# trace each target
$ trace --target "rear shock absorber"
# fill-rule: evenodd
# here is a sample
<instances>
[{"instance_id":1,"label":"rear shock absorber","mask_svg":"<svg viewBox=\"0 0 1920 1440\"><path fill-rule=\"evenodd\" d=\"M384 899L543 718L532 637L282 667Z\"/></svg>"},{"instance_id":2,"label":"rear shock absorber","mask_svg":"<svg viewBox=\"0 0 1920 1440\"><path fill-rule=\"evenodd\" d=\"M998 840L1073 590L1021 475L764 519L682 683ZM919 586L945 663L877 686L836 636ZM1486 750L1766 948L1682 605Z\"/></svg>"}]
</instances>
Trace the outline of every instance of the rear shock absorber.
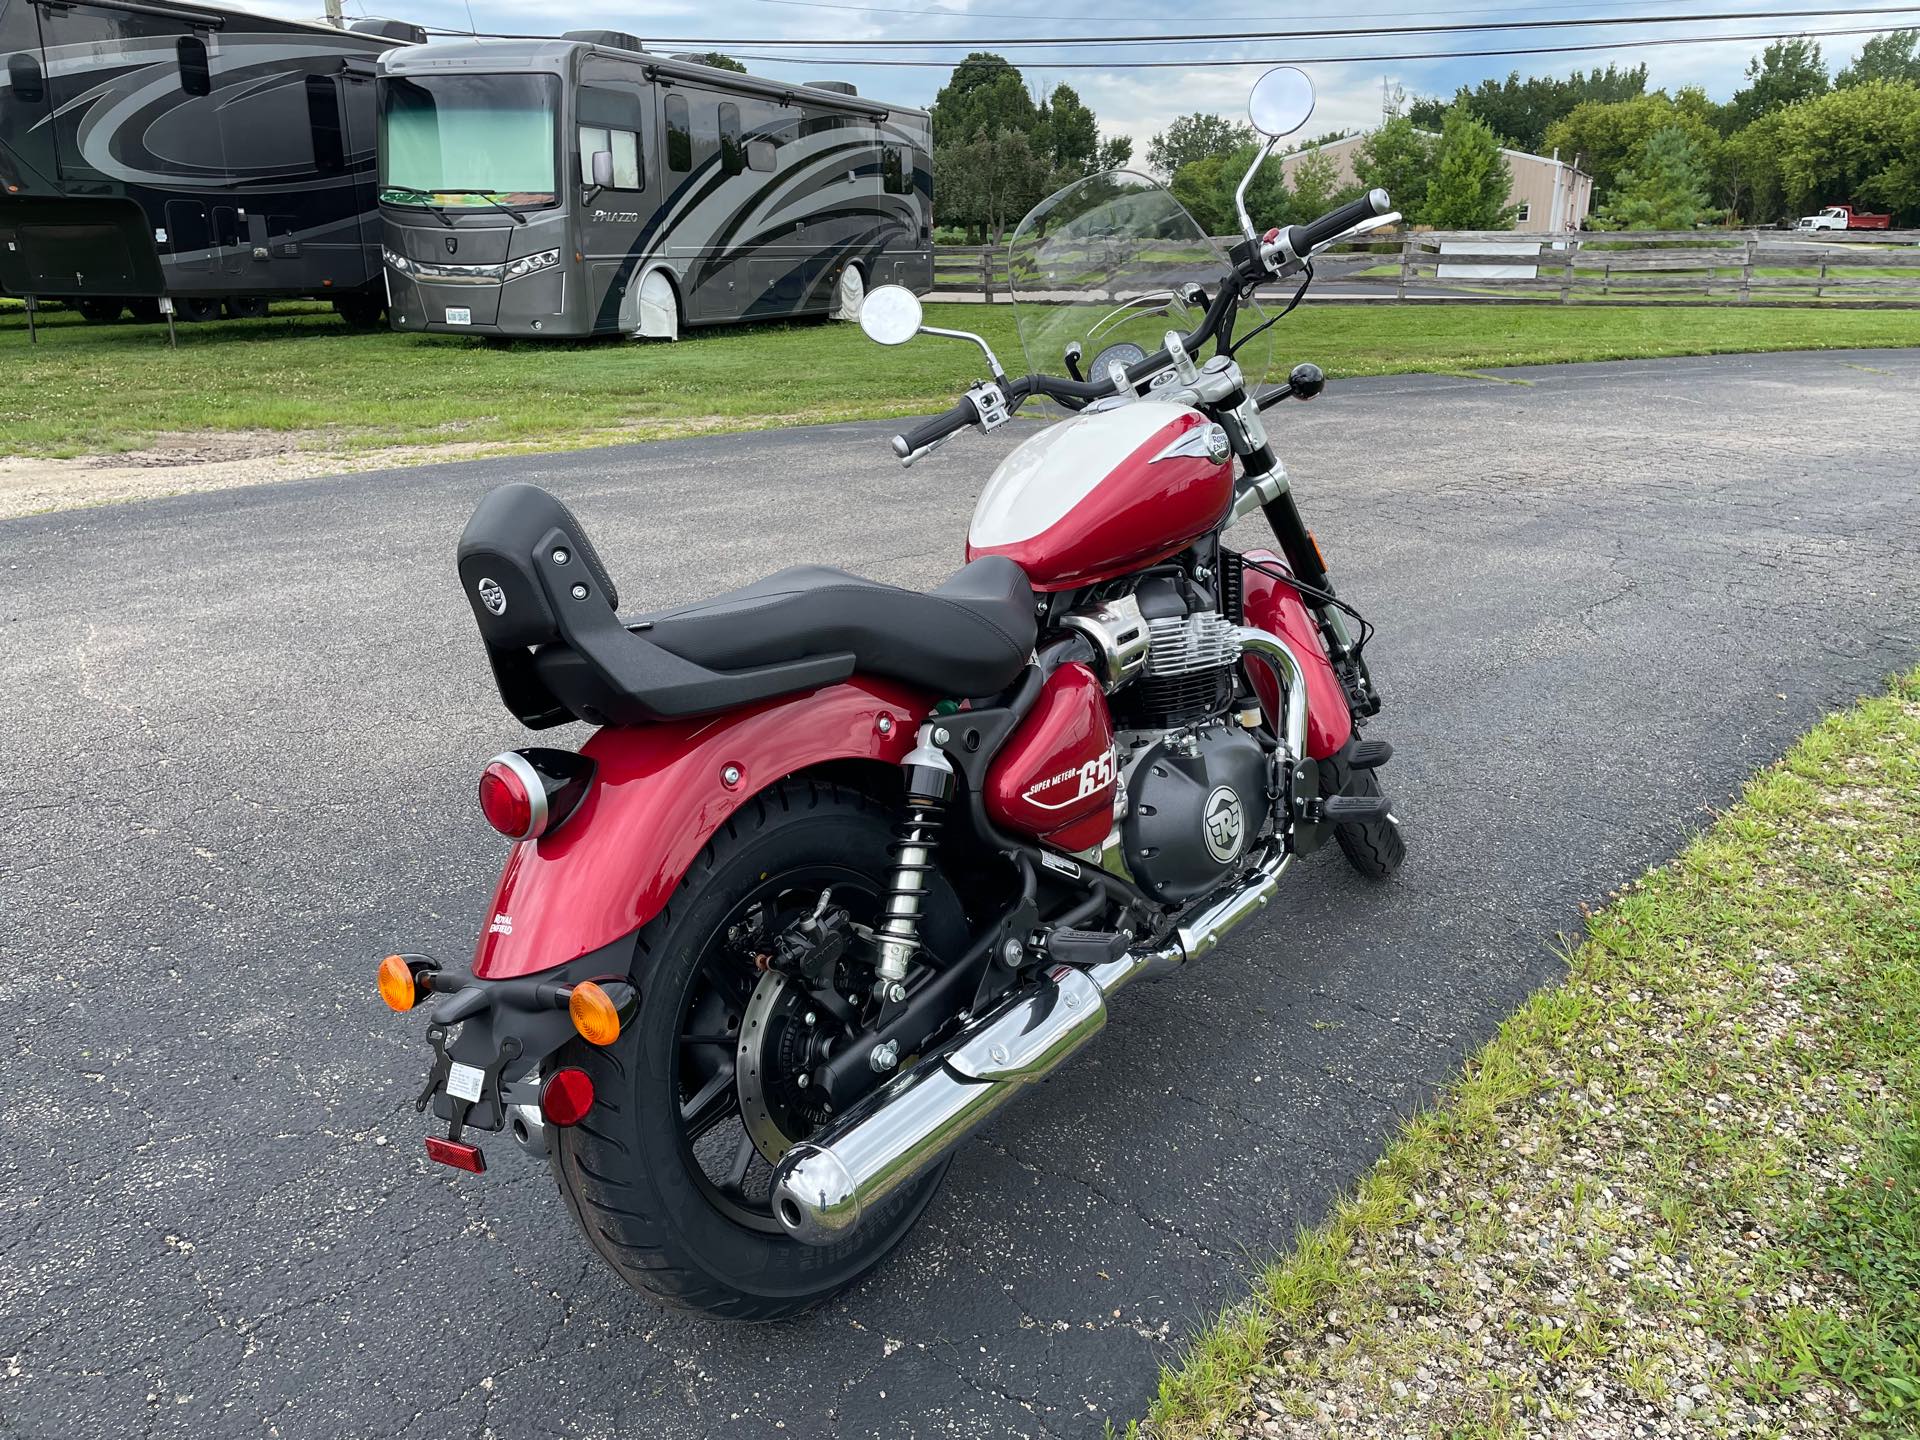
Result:
<instances>
[{"instance_id":1,"label":"rear shock absorber","mask_svg":"<svg viewBox=\"0 0 1920 1440\"><path fill-rule=\"evenodd\" d=\"M904 997L903 982L919 946L919 925L927 877L937 869L934 859L946 807L957 788L952 763L934 741L936 727L930 723L921 725L914 749L902 760L906 782L906 817L898 827L890 852L894 862L876 936L878 943L876 993L888 1001Z\"/></svg>"}]
</instances>

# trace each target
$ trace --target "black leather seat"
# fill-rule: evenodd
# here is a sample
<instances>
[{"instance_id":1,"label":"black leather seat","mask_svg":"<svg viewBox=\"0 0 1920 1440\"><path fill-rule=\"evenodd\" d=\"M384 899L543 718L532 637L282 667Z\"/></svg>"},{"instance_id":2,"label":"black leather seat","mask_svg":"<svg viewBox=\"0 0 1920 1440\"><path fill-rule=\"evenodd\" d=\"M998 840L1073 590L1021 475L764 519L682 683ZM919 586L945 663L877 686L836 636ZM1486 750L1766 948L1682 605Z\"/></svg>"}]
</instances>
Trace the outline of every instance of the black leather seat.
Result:
<instances>
[{"instance_id":1,"label":"black leather seat","mask_svg":"<svg viewBox=\"0 0 1920 1440\"><path fill-rule=\"evenodd\" d=\"M856 671L890 677L951 697L985 696L1003 689L1018 677L1032 653L1037 633L1036 597L1021 567L1003 556L988 556L969 563L939 588L925 593L875 582L826 566L793 566L743 588L691 604L627 620L628 627L659 648L716 671L742 671L816 655L852 653Z\"/></svg>"}]
</instances>

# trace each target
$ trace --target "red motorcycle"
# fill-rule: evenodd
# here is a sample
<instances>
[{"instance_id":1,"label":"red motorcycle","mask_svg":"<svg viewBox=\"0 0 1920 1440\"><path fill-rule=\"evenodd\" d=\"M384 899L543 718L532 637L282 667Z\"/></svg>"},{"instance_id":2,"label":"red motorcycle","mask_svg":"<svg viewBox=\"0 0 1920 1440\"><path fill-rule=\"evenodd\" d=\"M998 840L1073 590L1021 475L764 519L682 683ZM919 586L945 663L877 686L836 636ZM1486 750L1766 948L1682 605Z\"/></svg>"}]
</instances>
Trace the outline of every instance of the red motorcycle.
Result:
<instances>
[{"instance_id":1,"label":"red motorcycle","mask_svg":"<svg viewBox=\"0 0 1920 1440\"><path fill-rule=\"evenodd\" d=\"M532 729L579 721L598 728L579 752L529 747L494 757L478 781L484 817L513 842L469 974L411 955L382 962L379 991L396 1011L426 1004L433 1065L419 1102L448 1127L425 1142L434 1160L483 1172L479 1135L507 1131L548 1162L590 1244L636 1288L721 1316L767 1320L822 1301L877 1264L926 1208L958 1143L1092 1039L1122 985L1182 969L1267 905L1292 861L1333 839L1363 874L1389 876L1405 852L1376 776L1391 748L1356 731L1380 706L1363 654L1369 627L1337 596L1264 429L1262 410L1323 387L1312 365L1257 398L1244 381L1266 329L1254 292L1288 276L1309 284L1315 249L1387 216L1381 191L1301 227L1246 237L1223 255L1162 187L1123 172L1080 181L1027 216L1010 247L1021 339L1036 373L1011 380L979 337L991 371L951 409L892 442L908 464L962 428L997 429L1031 399L1068 412L1012 450L981 493L960 572L925 594L806 565L702 602L623 620L614 583L576 516L544 490L512 484L484 497L460 541L457 567L507 709ZM1304 75L1279 70L1255 89L1254 121L1272 138L1299 128L1312 106ZM881 344L928 332L913 294L890 286L866 297L861 324ZM1221 534L1257 510L1271 523L1279 549L1234 553ZM1037 373L1055 355L1068 376Z\"/></svg>"}]
</instances>

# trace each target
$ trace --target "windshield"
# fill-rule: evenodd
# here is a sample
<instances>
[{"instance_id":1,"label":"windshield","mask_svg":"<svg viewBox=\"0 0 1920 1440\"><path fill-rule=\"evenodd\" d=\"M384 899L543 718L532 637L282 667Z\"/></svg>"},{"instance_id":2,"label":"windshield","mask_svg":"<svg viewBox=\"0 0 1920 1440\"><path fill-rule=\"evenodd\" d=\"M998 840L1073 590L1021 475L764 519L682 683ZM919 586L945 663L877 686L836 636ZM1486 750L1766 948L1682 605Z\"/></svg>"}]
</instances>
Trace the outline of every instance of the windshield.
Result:
<instances>
[{"instance_id":1,"label":"windshield","mask_svg":"<svg viewBox=\"0 0 1920 1440\"><path fill-rule=\"evenodd\" d=\"M556 204L556 154L557 76L489 74L382 79L380 141L381 201L394 204L468 205L484 209L495 203L528 206Z\"/></svg>"},{"instance_id":2,"label":"windshield","mask_svg":"<svg viewBox=\"0 0 1920 1440\"><path fill-rule=\"evenodd\" d=\"M1211 298L1231 267L1225 255L1169 191L1145 175L1118 170L1084 179L1056 193L1027 214L1009 243L1009 275L1017 328L1030 370L1060 375L1069 345L1081 346L1080 371L1089 380L1104 378L1111 360L1131 364L1160 349L1169 329L1188 334L1202 322L1206 309L1184 298L1185 287L1199 284ZM1236 354L1249 386L1265 379L1271 338L1263 334ZM1245 335L1264 320L1257 305L1242 305L1235 333Z\"/></svg>"}]
</instances>

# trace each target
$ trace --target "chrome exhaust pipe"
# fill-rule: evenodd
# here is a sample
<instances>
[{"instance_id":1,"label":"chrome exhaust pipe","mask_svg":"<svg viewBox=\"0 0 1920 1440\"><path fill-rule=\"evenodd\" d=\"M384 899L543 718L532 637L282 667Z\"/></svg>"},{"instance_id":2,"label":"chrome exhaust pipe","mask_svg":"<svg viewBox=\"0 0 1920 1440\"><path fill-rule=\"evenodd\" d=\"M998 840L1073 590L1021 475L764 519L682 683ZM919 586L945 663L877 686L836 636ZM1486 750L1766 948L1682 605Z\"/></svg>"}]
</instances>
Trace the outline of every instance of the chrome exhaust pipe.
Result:
<instances>
[{"instance_id":1,"label":"chrome exhaust pipe","mask_svg":"<svg viewBox=\"0 0 1920 1440\"><path fill-rule=\"evenodd\" d=\"M1270 854L1240 885L1203 908L1163 946L1135 951L1084 971L1058 964L1036 985L1017 993L832 1122L817 1137L789 1148L776 1169L772 1191L773 1211L790 1235L807 1244L830 1245L845 1237L871 1210L947 1155L1021 1090L1051 1073L1102 1030L1107 1016L1106 998L1139 977L1160 977L1213 950L1225 934L1258 913L1271 899L1292 857Z\"/></svg>"}]
</instances>

